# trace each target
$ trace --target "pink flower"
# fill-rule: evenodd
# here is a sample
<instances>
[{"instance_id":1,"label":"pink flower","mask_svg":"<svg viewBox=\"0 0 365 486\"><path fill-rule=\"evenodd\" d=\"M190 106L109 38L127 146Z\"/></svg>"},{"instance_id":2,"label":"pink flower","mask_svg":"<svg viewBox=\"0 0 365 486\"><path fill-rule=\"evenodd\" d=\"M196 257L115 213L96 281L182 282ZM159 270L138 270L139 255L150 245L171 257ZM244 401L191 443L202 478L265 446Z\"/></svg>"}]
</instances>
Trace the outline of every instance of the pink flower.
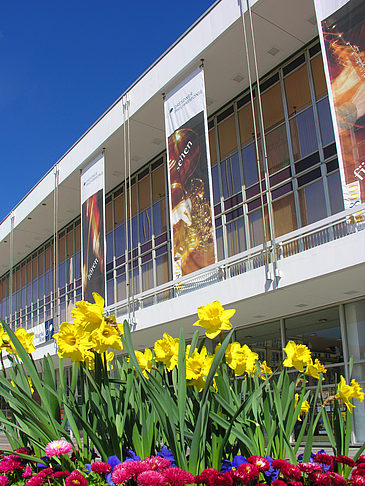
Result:
<instances>
[{"instance_id":1,"label":"pink flower","mask_svg":"<svg viewBox=\"0 0 365 486\"><path fill-rule=\"evenodd\" d=\"M216 486L232 486L233 482L233 478L231 472L232 471L227 471L223 473L218 472L216 476L214 477L213 481L213 485Z\"/></svg>"},{"instance_id":2,"label":"pink flower","mask_svg":"<svg viewBox=\"0 0 365 486\"><path fill-rule=\"evenodd\" d=\"M288 483L289 485L290 486L303 486L303 483L301 481L297 481L293 480Z\"/></svg>"},{"instance_id":3,"label":"pink flower","mask_svg":"<svg viewBox=\"0 0 365 486\"><path fill-rule=\"evenodd\" d=\"M137 482L139 486L164 486L165 484L165 479L163 475L156 471L151 470L140 473L137 478Z\"/></svg>"},{"instance_id":4,"label":"pink flower","mask_svg":"<svg viewBox=\"0 0 365 486\"><path fill-rule=\"evenodd\" d=\"M72 471L70 475L65 479L65 485L68 486L87 486L88 483L86 479L79 471L75 470L76 471Z\"/></svg>"},{"instance_id":5,"label":"pink flower","mask_svg":"<svg viewBox=\"0 0 365 486\"><path fill-rule=\"evenodd\" d=\"M365 463L357 461L356 466L358 467L356 468L365 469ZM365 456L360 456L363 457Z\"/></svg>"},{"instance_id":6,"label":"pink flower","mask_svg":"<svg viewBox=\"0 0 365 486\"><path fill-rule=\"evenodd\" d=\"M269 461L265 458L260 456L251 456L247 459L248 463L254 464L260 471L266 471L270 469L270 465Z\"/></svg>"},{"instance_id":7,"label":"pink flower","mask_svg":"<svg viewBox=\"0 0 365 486\"><path fill-rule=\"evenodd\" d=\"M128 481L132 477L130 472L129 472L127 468L123 467L119 467L123 465L119 465L115 467L111 476L111 480L116 484L123 484Z\"/></svg>"},{"instance_id":8,"label":"pink flower","mask_svg":"<svg viewBox=\"0 0 365 486\"><path fill-rule=\"evenodd\" d=\"M334 459L336 462L341 463L347 465L351 467L354 467L355 465L355 461L352 459L344 455L336 455Z\"/></svg>"},{"instance_id":9,"label":"pink flower","mask_svg":"<svg viewBox=\"0 0 365 486\"><path fill-rule=\"evenodd\" d=\"M6 457L0 461L0 473L4 473L13 472L16 470L23 470L26 468L20 463L20 458L16 456L17 458L18 459L14 459L9 456L10 457Z\"/></svg>"},{"instance_id":10,"label":"pink flower","mask_svg":"<svg viewBox=\"0 0 365 486\"><path fill-rule=\"evenodd\" d=\"M358 465L355 470L354 468L352 471L352 475L359 475L365 477L365 470L364 468L360 468L359 465Z\"/></svg>"},{"instance_id":11,"label":"pink flower","mask_svg":"<svg viewBox=\"0 0 365 486\"><path fill-rule=\"evenodd\" d=\"M0 486L7 486L9 482L9 480L7 476L1 475L0 478Z\"/></svg>"},{"instance_id":12,"label":"pink flower","mask_svg":"<svg viewBox=\"0 0 365 486\"><path fill-rule=\"evenodd\" d=\"M146 470L161 470L169 468L171 466L171 462L167 459L158 456L156 457L152 456L152 457L144 459L143 461L136 461L138 462L142 462L146 467L145 471Z\"/></svg>"},{"instance_id":13,"label":"pink flower","mask_svg":"<svg viewBox=\"0 0 365 486\"><path fill-rule=\"evenodd\" d=\"M232 476L235 481L243 485L249 483L250 479L249 475L246 473L242 471L234 470L236 471L232 471Z\"/></svg>"},{"instance_id":14,"label":"pink flower","mask_svg":"<svg viewBox=\"0 0 365 486\"><path fill-rule=\"evenodd\" d=\"M149 463L145 461L130 461L124 463L116 467L123 467L129 474L129 478L135 478L141 473L151 469Z\"/></svg>"},{"instance_id":15,"label":"pink flower","mask_svg":"<svg viewBox=\"0 0 365 486\"><path fill-rule=\"evenodd\" d=\"M314 458L314 462L332 466L333 464L333 459L330 455L322 453L317 453Z\"/></svg>"},{"instance_id":16,"label":"pink flower","mask_svg":"<svg viewBox=\"0 0 365 486\"><path fill-rule=\"evenodd\" d=\"M271 464L274 469L282 470L280 469L287 464L288 464L287 461L286 461L282 459L274 459Z\"/></svg>"},{"instance_id":17,"label":"pink flower","mask_svg":"<svg viewBox=\"0 0 365 486\"><path fill-rule=\"evenodd\" d=\"M45 447L45 451L46 453L49 457L56 456L60 456L66 454L68 454L73 448L72 444L71 444L65 440L57 440L51 442Z\"/></svg>"},{"instance_id":18,"label":"pink flower","mask_svg":"<svg viewBox=\"0 0 365 486\"><path fill-rule=\"evenodd\" d=\"M311 473L316 471L321 472L322 472L322 469L320 465L315 463L299 463L298 466L301 471L307 473Z\"/></svg>"},{"instance_id":19,"label":"pink flower","mask_svg":"<svg viewBox=\"0 0 365 486\"><path fill-rule=\"evenodd\" d=\"M46 479L46 475L42 474L43 473L39 473L29 479L25 484L25 486L42 486Z\"/></svg>"},{"instance_id":20,"label":"pink flower","mask_svg":"<svg viewBox=\"0 0 365 486\"><path fill-rule=\"evenodd\" d=\"M91 466L91 470L99 474L107 474L111 472L112 471L112 467L110 464L103 462L94 462Z\"/></svg>"},{"instance_id":21,"label":"pink flower","mask_svg":"<svg viewBox=\"0 0 365 486\"><path fill-rule=\"evenodd\" d=\"M298 466L287 463L282 466L280 470L283 475L287 478L291 480L299 480L301 477L301 471Z\"/></svg>"},{"instance_id":22,"label":"pink flower","mask_svg":"<svg viewBox=\"0 0 365 486\"><path fill-rule=\"evenodd\" d=\"M23 478L27 478L31 476L32 474L32 470L30 466L31 465L27 465L25 468L25 469L22 475Z\"/></svg>"},{"instance_id":23,"label":"pink flower","mask_svg":"<svg viewBox=\"0 0 365 486\"><path fill-rule=\"evenodd\" d=\"M361 455L361 457L360 455L357 461L358 464L363 463L365 463L365 455Z\"/></svg>"},{"instance_id":24,"label":"pink flower","mask_svg":"<svg viewBox=\"0 0 365 486\"><path fill-rule=\"evenodd\" d=\"M329 473L313 472L309 477L310 480L313 481L315 485L325 486L331 483L331 477L327 474Z\"/></svg>"},{"instance_id":25,"label":"pink flower","mask_svg":"<svg viewBox=\"0 0 365 486\"><path fill-rule=\"evenodd\" d=\"M166 481L170 486L182 486L186 484L192 484L194 481L194 476L180 468L176 467L172 468L169 468L164 471L163 474Z\"/></svg>"}]
</instances>

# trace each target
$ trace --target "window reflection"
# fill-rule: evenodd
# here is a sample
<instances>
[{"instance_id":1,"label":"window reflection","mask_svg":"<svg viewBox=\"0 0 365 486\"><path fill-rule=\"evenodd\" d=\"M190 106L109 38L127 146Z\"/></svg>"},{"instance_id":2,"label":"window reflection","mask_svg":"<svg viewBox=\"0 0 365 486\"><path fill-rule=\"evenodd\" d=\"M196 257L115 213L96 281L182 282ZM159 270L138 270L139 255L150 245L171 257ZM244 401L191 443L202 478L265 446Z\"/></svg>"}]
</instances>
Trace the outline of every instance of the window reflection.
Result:
<instances>
[{"instance_id":1,"label":"window reflection","mask_svg":"<svg viewBox=\"0 0 365 486\"><path fill-rule=\"evenodd\" d=\"M324 218L327 217L327 213L324 192L323 183L322 179L306 187L299 190L300 211L301 215L302 225L303 226L307 225Z\"/></svg>"},{"instance_id":2,"label":"window reflection","mask_svg":"<svg viewBox=\"0 0 365 486\"><path fill-rule=\"evenodd\" d=\"M318 148L313 111L311 107L290 120L290 127L293 149L294 161L302 158L318 149Z\"/></svg>"},{"instance_id":3,"label":"window reflection","mask_svg":"<svg viewBox=\"0 0 365 486\"><path fill-rule=\"evenodd\" d=\"M327 97L317 103L317 107L320 125L321 137L323 146L326 146L334 141L334 136L332 118L328 99Z\"/></svg>"}]
</instances>

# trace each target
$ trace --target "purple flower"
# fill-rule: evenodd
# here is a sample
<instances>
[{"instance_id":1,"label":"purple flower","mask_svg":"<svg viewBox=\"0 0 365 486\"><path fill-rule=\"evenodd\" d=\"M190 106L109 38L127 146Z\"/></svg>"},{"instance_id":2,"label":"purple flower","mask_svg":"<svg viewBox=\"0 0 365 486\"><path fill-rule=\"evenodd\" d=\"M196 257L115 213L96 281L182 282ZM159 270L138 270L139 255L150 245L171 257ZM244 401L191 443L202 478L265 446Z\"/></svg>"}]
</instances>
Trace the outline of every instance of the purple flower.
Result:
<instances>
[{"instance_id":1,"label":"purple flower","mask_svg":"<svg viewBox=\"0 0 365 486\"><path fill-rule=\"evenodd\" d=\"M157 453L157 456L170 460L171 466L176 466L175 459L173 453L164 445L161 449L161 451Z\"/></svg>"},{"instance_id":2,"label":"purple flower","mask_svg":"<svg viewBox=\"0 0 365 486\"><path fill-rule=\"evenodd\" d=\"M136 461L140 461L141 459L140 457L135 454L135 452L130 449L126 449L126 457L124 462Z\"/></svg>"},{"instance_id":3,"label":"purple flower","mask_svg":"<svg viewBox=\"0 0 365 486\"><path fill-rule=\"evenodd\" d=\"M272 467L273 458L271 456L267 455L266 454L266 459L267 459L270 465L270 468L266 471L264 471L264 475L266 479L267 480L271 481L271 482L277 479L279 475L279 470Z\"/></svg>"},{"instance_id":4,"label":"purple flower","mask_svg":"<svg viewBox=\"0 0 365 486\"><path fill-rule=\"evenodd\" d=\"M111 480L111 476L114 468L119 464L121 464L121 462L117 456L109 456L107 460L107 463L111 465L112 469L111 473L107 474L105 477L106 482L111 486L115 486L114 482Z\"/></svg>"}]
</instances>

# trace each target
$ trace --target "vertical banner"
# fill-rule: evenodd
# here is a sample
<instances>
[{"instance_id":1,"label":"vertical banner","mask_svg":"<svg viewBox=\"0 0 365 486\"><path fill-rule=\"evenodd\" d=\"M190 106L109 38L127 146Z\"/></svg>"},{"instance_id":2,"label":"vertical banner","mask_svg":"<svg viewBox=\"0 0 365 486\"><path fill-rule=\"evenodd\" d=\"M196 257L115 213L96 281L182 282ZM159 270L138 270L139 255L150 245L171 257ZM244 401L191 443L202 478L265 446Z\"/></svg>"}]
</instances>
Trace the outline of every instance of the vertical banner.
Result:
<instances>
[{"instance_id":1,"label":"vertical banner","mask_svg":"<svg viewBox=\"0 0 365 486\"><path fill-rule=\"evenodd\" d=\"M345 209L351 208L365 201L365 4L364 0L315 0L315 5L325 70L334 125L339 161Z\"/></svg>"},{"instance_id":2,"label":"vertical banner","mask_svg":"<svg viewBox=\"0 0 365 486\"><path fill-rule=\"evenodd\" d=\"M212 189L208 140L207 115L205 96L204 73L203 68L198 68L179 85L166 95L164 103L168 168L170 211L170 216L172 231L172 254L174 279L183 276L212 264L216 262L216 243L214 222Z\"/></svg>"},{"instance_id":3,"label":"vertical banner","mask_svg":"<svg viewBox=\"0 0 365 486\"><path fill-rule=\"evenodd\" d=\"M83 298L88 301L93 302L92 292L97 292L105 299L105 257L104 253L105 249L104 208L104 155L102 154L81 172L81 226L82 248L81 254L82 258L82 278Z\"/></svg>"}]
</instances>

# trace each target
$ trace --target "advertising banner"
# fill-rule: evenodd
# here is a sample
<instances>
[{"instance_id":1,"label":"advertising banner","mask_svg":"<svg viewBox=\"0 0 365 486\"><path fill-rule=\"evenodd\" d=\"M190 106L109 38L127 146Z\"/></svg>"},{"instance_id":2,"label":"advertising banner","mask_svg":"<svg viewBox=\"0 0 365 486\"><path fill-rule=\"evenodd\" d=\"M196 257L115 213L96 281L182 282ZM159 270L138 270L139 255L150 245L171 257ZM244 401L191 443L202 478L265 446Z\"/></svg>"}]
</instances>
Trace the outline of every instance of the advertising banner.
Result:
<instances>
[{"instance_id":1,"label":"advertising banner","mask_svg":"<svg viewBox=\"0 0 365 486\"><path fill-rule=\"evenodd\" d=\"M315 0L315 4L325 70L332 114L334 121L345 209L351 208L365 201L365 2L361 0Z\"/></svg>"},{"instance_id":2,"label":"advertising banner","mask_svg":"<svg viewBox=\"0 0 365 486\"><path fill-rule=\"evenodd\" d=\"M170 205L170 216L172 231L172 253L174 278L178 278L215 263L216 259L216 247L209 151L208 142L207 117L205 97L204 72L202 68L198 68L179 85L173 90L167 94L164 103L169 187Z\"/></svg>"},{"instance_id":3,"label":"advertising banner","mask_svg":"<svg viewBox=\"0 0 365 486\"><path fill-rule=\"evenodd\" d=\"M104 209L104 155L102 154L81 172L81 233L82 243L81 247L82 267L82 279L83 299L87 301L93 302L92 292L97 292L105 299L105 258L104 254L105 250Z\"/></svg>"}]
</instances>

